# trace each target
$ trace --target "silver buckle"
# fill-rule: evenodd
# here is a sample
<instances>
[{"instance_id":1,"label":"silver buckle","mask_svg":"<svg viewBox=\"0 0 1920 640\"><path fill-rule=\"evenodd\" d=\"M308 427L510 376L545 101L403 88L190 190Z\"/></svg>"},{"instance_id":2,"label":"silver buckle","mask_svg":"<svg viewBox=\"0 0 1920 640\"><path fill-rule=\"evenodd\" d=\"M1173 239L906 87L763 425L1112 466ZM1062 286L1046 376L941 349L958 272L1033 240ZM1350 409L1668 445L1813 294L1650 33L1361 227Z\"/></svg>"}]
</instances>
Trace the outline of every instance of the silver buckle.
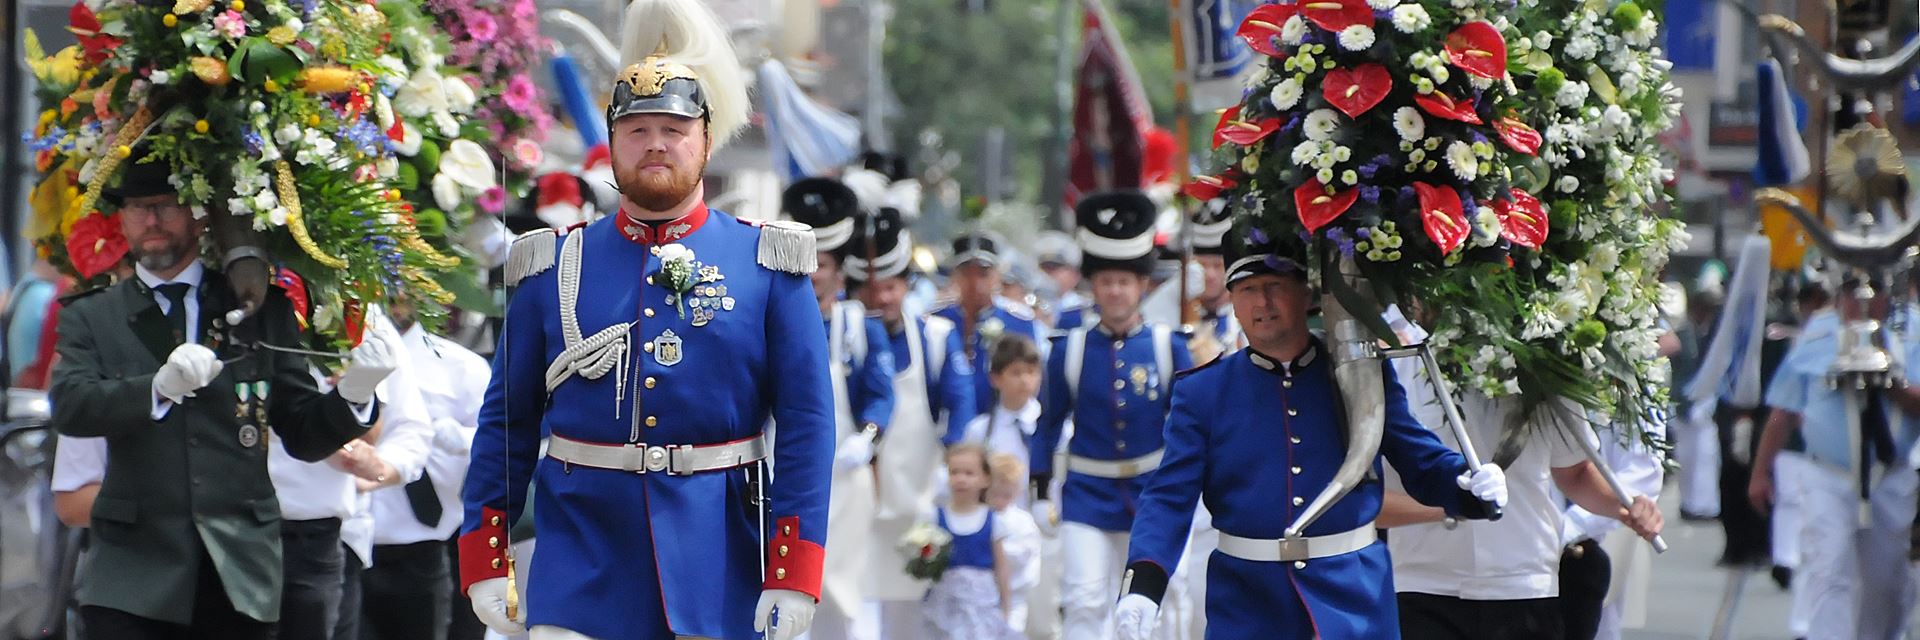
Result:
<instances>
[{"instance_id":1,"label":"silver buckle","mask_svg":"<svg viewBox=\"0 0 1920 640\"><path fill-rule=\"evenodd\" d=\"M1309 542L1304 536L1299 538L1283 538L1279 540L1280 561L1297 561L1310 559Z\"/></svg>"},{"instance_id":2,"label":"silver buckle","mask_svg":"<svg viewBox=\"0 0 1920 640\"><path fill-rule=\"evenodd\" d=\"M670 461L670 455L667 447L657 446L644 446L644 471L650 473L658 473L669 468Z\"/></svg>"},{"instance_id":3,"label":"silver buckle","mask_svg":"<svg viewBox=\"0 0 1920 640\"><path fill-rule=\"evenodd\" d=\"M1130 460L1117 463L1118 475L1130 477L1139 475L1139 469L1140 465L1134 461Z\"/></svg>"},{"instance_id":4,"label":"silver buckle","mask_svg":"<svg viewBox=\"0 0 1920 640\"><path fill-rule=\"evenodd\" d=\"M690 445L669 445L662 448L663 467L669 476L690 475L685 459L680 454L685 451L694 448Z\"/></svg>"}]
</instances>

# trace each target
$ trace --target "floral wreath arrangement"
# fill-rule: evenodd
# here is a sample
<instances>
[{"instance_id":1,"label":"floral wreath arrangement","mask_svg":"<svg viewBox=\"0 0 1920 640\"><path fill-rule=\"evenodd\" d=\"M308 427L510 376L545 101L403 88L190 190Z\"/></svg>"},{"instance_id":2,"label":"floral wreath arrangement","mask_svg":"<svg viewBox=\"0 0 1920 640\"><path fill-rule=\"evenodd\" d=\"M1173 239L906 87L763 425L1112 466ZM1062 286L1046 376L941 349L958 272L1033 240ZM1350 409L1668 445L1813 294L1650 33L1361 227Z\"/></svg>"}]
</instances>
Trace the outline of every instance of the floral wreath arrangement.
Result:
<instances>
[{"instance_id":1,"label":"floral wreath arrangement","mask_svg":"<svg viewBox=\"0 0 1920 640\"><path fill-rule=\"evenodd\" d=\"M112 211L102 209L101 190L118 179L125 162L167 162L181 201L216 227L236 219L252 226L280 269L273 281L287 290L303 323L325 343L337 346L357 342L363 305L397 297L451 303L454 296L438 280L461 262L445 239L474 207L464 201L457 211L414 210L421 185L477 200L499 185L492 164L463 119L476 100L469 84L444 67L441 39L415 5L403 2L240 0L107 0L97 5L74 4L69 24L80 44L46 56L29 34L28 57L47 108L28 137L42 178L31 194L34 217L30 230L40 254L87 285L102 285L127 250Z\"/></svg>"},{"instance_id":2,"label":"floral wreath arrangement","mask_svg":"<svg viewBox=\"0 0 1920 640\"><path fill-rule=\"evenodd\" d=\"M897 549L905 559L905 569L912 578L931 582L939 580L950 563L953 549L953 540L950 533L931 522L920 522L909 529L897 543Z\"/></svg>"},{"instance_id":3,"label":"floral wreath arrangement","mask_svg":"<svg viewBox=\"0 0 1920 640\"><path fill-rule=\"evenodd\" d=\"M494 141L495 158L505 165L505 194L518 198L528 194L534 170L545 160L542 145L554 120L547 110L547 100L530 75L551 46L538 32L538 11L533 0L426 0L426 11L435 18L439 34L450 42L446 63L472 72L471 83L479 96L469 121L478 124L485 140ZM484 212L499 216L506 202L489 197L479 203Z\"/></svg>"},{"instance_id":4,"label":"floral wreath arrangement","mask_svg":"<svg viewBox=\"0 0 1920 640\"><path fill-rule=\"evenodd\" d=\"M1685 235L1679 222L1657 216L1672 200L1657 138L1678 113L1677 98L1654 40L1656 17L1630 0L1313 0L1258 7L1237 31L1265 59L1241 104L1223 112L1214 133L1216 173L1195 179L1185 190L1196 199L1228 198L1243 232L1257 242L1278 242L1308 257L1304 267L1313 277L1349 257L1372 288L1373 299L1418 309L1448 378L1491 397L1516 396L1527 416L1548 403L1569 399L1601 418L1632 426L1666 404L1665 363L1657 354L1659 271ZM1380 314L1338 278L1328 278L1329 292L1370 323ZM1398 342L1383 320L1371 326L1383 341Z\"/></svg>"}]
</instances>

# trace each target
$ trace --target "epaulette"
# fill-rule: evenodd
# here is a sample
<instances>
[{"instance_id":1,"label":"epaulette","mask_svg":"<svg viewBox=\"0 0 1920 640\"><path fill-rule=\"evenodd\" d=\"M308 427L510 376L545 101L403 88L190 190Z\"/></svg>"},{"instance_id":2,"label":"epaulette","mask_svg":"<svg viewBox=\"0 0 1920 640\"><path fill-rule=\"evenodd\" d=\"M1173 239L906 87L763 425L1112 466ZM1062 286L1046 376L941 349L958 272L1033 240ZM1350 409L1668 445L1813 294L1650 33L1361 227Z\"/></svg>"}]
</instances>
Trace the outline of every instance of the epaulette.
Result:
<instances>
[{"instance_id":1,"label":"epaulette","mask_svg":"<svg viewBox=\"0 0 1920 640\"><path fill-rule=\"evenodd\" d=\"M1019 320L1031 322L1035 320L1036 316L1032 308L1018 301L1006 300L1002 308L1006 310L1008 314Z\"/></svg>"},{"instance_id":2,"label":"epaulette","mask_svg":"<svg viewBox=\"0 0 1920 640\"><path fill-rule=\"evenodd\" d=\"M818 267L818 256L816 248L816 239L811 227L802 223L790 221L767 221L739 219L744 222L761 230L756 259L760 265L769 269L800 275L812 274Z\"/></svg>"},{"instance_id":3,"label":"epaulette","mask_svg":"<svg viewBox=\"0 0 1920 640\"><path fill-rule=\"evenodd\" d=\"M552 228L542 228L526 232L516 237L511 246L508 258L503 268L505 286L514 287L523 279L550 269L555 264L557 235Z\"/></svg>"},{"instance_id":4,"label":"epaulette","mask_svg":"<svg viewBox=\"0 0 1920 640\"><path fill-rule=\"evenodd\" d=\"M1230 352L1217 355L1211 360L1204 364L1198 365L1191 368L1179 371L1174 374L1174 379L1177 380L1211 367L1223 361Z\"/></svg>"},{"instance_id":5,"label":"epaulette","mask_svg":"<svg viewBox=\"0 0 1920 640\"><path fill-rule=\"evenodd\" d=\"M109 289L111 285L99 286L84 290L70 292L57 298L57 302L63 307L68 306L79 300L99 293Z\"/></svg>"}]
</instances>

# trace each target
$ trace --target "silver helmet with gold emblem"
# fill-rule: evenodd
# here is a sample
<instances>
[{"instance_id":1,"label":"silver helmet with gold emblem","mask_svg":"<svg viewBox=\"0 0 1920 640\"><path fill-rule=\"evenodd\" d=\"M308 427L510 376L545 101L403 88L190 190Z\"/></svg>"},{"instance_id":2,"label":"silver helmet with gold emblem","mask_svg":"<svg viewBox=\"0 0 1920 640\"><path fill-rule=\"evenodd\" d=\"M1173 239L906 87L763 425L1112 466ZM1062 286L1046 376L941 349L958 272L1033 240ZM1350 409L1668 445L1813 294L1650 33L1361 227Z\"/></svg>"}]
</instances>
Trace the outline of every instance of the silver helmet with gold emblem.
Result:
<instances>
[{"instance_id":1,"label":"silver helmet with gold emblem","mask_svg":"<svg viewBox=\"0 0 1920 640\"><path fill-rule=\"evenodd\" d=\"M744 74L727 32L715 14L699 0L636 0L627 6L622 26L621 59L629 64L617 75L606 115L609 128L621 117L639 114L661 114L704 119L715 148L729 140L746 123L749 106Z\"/></svg>"}]
</instances>

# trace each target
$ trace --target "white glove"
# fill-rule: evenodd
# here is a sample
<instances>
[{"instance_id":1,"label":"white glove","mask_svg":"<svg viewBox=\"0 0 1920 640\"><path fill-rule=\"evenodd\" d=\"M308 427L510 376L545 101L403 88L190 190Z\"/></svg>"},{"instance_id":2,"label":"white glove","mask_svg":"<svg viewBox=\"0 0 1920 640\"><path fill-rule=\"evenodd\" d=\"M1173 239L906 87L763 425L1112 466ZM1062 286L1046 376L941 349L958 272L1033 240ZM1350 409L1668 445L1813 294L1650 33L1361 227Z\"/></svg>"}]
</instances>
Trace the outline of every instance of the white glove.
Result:
<instances>
[{"instance_id":1,"label":"white glove","mask_svg":"<svg viewBox=\"0 0 1920 640\"><path fill-rule=\"evenodd\" d=\"M783 589L769 589L762 592L756 605L755 618L755 631L765 633L765 640L792 640L809 630L816 608L815 599L799 591Z\"/></svg>"},{"instance_id":2,"label":"white glove","mask_svg":"<svg viewBox=\"0 0 1920 640\"><path fill-rule=\"evenodd\" d=\"M1054 502L1050 500L1039 500L1032 503L1030 512L1040 532L1047 537L1053 537L1058 533L1060 517Z\"/></svg>"},{"instance_id":3,"label":"white glove","mask_svg":"<svg viewBox=\"0 0 1920 640\"><path fill-rule=\"evenodd\" d=\"M376 327L368 331L361 343L351 351L349 364L335 388L341 397L356 405L368 404L374 397L376 387L395 370L397 363L397 350L400 343L389 338L385 332Z\"/></svg>"},{"instance_id":4,"label":"white glove","mask_svg":"<svg viewBox=\"0 0 1920 640\"><path fill-rule=\"evenodd\" d=\"M478 581L469 588L468 594L475 615L482 623L495 632L508 636L526 633L525 624L526 611L523 605L517 617L511 618L506 613L507 578L502 577Z\"/></svg>"},{"instance_id":5,"label":"white glove","mask_svg":"<svg viewBox=\"0 0 1920 640\"><path fill-rule=\"evenodd\" d=\"M1486 462L1476 469L1457 477L1457 483L1460 488L1468 491L1480 500L1493 504L1497 507L1504 508L1507 502L1508 494L1503 470L1496 464Z\"/></svg>"},{"instance_id":6,"label":"white glove","mask_svg":"<svg viewBox=\"0 0 1920 640\"><path fill-rule=\"evenodd\" d=\"M857 433L843 441L838 446L835 457L835 471L844 471L865 466L873 459L875 451L873 444L873 435L868 433Z\"/></svg>"},{"instance_id":7,"label":"white glove","mask_svg":"<svg viewBox=\"0 0 1920 640\"><path fill-rule=\"evenodd\" d=\"M194 392L211 384L222 370L224 365L213 351L199 344L182 344L173 350L165 363L155 374L152 385L154 393L177 404L186 398L194 396Z\"/></svg>"},{"instance_id":8,"label":"white glove","mask_svg":"<svg viewBox=\"0 0 1920 640\"><path fill-rule=\"evenodd\" d=\"M1128 594L1119 601L1114 615L1115 625L1115 637L1119 640L1150 640L1156 627L1159 606L1146 596L1138 594Z\"/></svg>"}]
</instances>

